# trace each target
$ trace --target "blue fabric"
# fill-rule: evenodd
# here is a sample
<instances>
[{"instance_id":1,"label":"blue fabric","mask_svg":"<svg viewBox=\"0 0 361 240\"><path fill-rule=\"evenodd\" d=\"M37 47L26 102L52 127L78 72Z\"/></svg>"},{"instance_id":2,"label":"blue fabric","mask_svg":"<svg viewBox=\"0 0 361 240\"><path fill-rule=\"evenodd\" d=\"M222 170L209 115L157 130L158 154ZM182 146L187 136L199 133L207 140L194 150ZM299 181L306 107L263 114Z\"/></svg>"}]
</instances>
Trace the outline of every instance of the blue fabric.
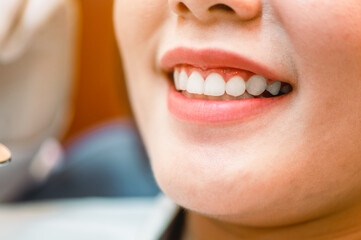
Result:
<instances>
[{"instance_id":1,"label":"blue fabric","mask_svg":"<svg viewBox=\"0 0 361 240\"><path fill-rule=\"evenodd\" d=\"M154 196L159 193L159 189L156 184L150 168L149 162L143 146L135 128L129 122L121 121L113 121L90 131L71 143L66 150L66 162L64 166L50 177L47 182L27 193L21 200L32 200L97 196L108 197L129 197Z\"/></svg>"}]
</instances>

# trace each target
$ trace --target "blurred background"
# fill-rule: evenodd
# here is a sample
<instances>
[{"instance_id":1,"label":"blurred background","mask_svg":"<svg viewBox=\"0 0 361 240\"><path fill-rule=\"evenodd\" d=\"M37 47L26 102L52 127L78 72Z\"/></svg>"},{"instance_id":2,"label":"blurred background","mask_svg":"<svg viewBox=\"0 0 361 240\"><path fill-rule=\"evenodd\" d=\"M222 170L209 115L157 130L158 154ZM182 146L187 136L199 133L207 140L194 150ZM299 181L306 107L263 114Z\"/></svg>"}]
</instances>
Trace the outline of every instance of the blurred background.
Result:
<instances>
[{"instance_id":1,"label":"blurred background","mask_svg":"<svg viewBox=\"0 0 361 240\"><path fill-rule=\"evenodd\" d=\"M78 40L78 59L74 85L73 102L74 110L72 120L63 140L65 142L88 128L108 120L120 117L131 117L131 113L124 83L120 59L114 33L112 16L113 0L74 0L79 2L80 12L79 16L80 26Z\"/></svg>"},{"instance_id":2,"label":"blurred background","mask_svg":"<svg viewBox=\"0 0 361 240\"><path fill-rule=\"evenodd\" d=\"M99 196L106 197L130 197L155 196L159 191L151 172L149 162L132 117L123 76L121 58L117 47L113 26L113 0L9 0L0 2L0 141L10 148L13 154L13 162L8 166L0 169L0 202L31 201L49 199L73 198Z\"/></svg>"}]
</instances>

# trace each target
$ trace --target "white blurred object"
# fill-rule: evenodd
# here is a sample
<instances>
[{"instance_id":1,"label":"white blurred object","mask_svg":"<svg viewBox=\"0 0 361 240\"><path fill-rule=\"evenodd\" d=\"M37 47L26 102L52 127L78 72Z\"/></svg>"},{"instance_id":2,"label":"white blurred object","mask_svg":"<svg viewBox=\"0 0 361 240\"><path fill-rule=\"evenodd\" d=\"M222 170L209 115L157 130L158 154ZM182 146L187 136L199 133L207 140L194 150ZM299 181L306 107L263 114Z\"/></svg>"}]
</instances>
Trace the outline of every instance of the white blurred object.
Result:
<instances>
[{"instance_id":1,"label":"white blurred object","mask_svg":"<svg viewBox=\"0 0 361 240\"><path fill-rule=\"evenodd\" d=\"M4 42L8 37L20 14L23 7L26 2L25 0L0 0L0 46L2 46Z\"/></svg>"},{"instance_id":2,"label":"white blurred object","mask_svg":"<svg viewBox=\"0 0 361 240\"><path fill-rule=\"evenodd\" d=\"M4 63L10 62L18 58L26 51L26 47L30 44L32 38L45 24L46 26L48 22L60 8L65 7L64 5L66 1L62 0L0 0L0 55L0 61Z\"/></svg>"},{"instance_id":3,"label":"white blurred object","mask_svg":"<svg viewBox=\"0 0 361 240\"><path fill-rule=\"evenodd\" d=\"M0 201L12 199L28 186L34 182L34 170L30 170L31 161L38 152L40 147L46 139L59 137L63 132L67 123L67 118L69 111L70 90L74 67L76 38L77 6L75 0L0 0L0 141L10 148L13 154L13 162L5 168L0 169Z\"/></svg>"},{"instance_id":4,"label":"white blurred object","mask_svg":"<svg viewBox=\"0 0 361 240\"><path fill-rule=\"evenodd\" d=\"M31 162L29 169L32 178L36 181L40 183L48 177L52 172L58 166L62 163L63 157L63 153L62 148L59 142L55 138L50 138L43 142L40 149Z\"/></svg>"},{"instance_id":5,"label":"white blurred object","mask_svg":"<svg viewBox=\"0 0 361 240\"><path fill-rule=\"evenodd\" d=\"M156 198L88 198L23 204L7 205L0 206L0 224L2 228L0 232L0 239L13 240L78 240L82 239L91 240L95 239L118 240L122 239L127 240L158 240L167 229L180 210L178 206L164 195L161 195Z\"/></svg>"}]
</instances>

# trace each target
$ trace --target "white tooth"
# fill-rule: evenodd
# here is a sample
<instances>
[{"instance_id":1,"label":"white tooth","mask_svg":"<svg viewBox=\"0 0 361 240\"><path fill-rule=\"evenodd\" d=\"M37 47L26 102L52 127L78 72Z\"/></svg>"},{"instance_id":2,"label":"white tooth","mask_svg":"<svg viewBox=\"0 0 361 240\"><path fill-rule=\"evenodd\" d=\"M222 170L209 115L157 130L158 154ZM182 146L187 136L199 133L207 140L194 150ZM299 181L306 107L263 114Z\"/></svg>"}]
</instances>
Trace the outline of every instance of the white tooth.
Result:
<instances>
[{"instance_id":1,"label":"white tooth","mask_svg":"<svg viewBox=\"0 0 361 240\"><path fill-rule=\"evenodd\" d=\"M281 87L281 82L277 81L273 83L269 85L268 85L266 90L271 93L271 94L275 96L276 95L278 95Z\"/></svg>"},{"instance_id":2,"label":"white tooth","mask_svg":"<svg viewBox=\"0 0 361 240\"><path fill-rule=\"evenodd\" d=\"M204 95L215 96L220 96L224 95L225 91L225 86L226 84L222 76L216 73L213 73L209 75L205 81L204 88Z\"/></svg>"},{"instance_id":3,"label":"white tooth","mask_svg":"<svg viewBox=\"0 0 361 240\"><path fill-rule=\"evenodd\" d=\"M247 81L246 86L247 92L255 96L257 96L261 94L266 90L267 86L267 80L263 77L259 75L254 75Z\"/></svg>"},{"instance_id":4,"label":"white tooth","mask_svg":"<svg viewBox=\"0 0 361 240\"><path fill-rule=\"evenodd\" d=\"M204 92L204 80L200 73L196 72L193 72L189 78L188 80L187 87L187 92L197 94L203 94Z\"/></svg>"},{"instance_id":5,"label":"white tooth","mask_svg":"<svg viewBox=\"0 0 361 240\"><path fill-rule=\"evenodd\" d=\"M183 70L182 70L179 75L179 90L186 90L187 88L188 77L186 72Z\"/></svg>"},{"instance_id":6,"label":"white tooth","mask_svg":"<svg viewBox=\"0 0 361 240\"><path fill-rule=\"evenodd\" d=\"M232 78L227 82L226 87L226 91L228 95L236 97L240 96L245 93L246 87L245 81L241 77L237 76Z\"/></svg>"},{"instance_id":7,"label":"white tooth","mask_svg":"<svg viewBox=\"0 0 361 240\"><path fill-rule=\"evenodd\" d=\"M175 87L177 90L180 90L179 83L179 76L180 74L178 70L175 70L173 74L173 76Z\"/></svg>"}]
</instances>

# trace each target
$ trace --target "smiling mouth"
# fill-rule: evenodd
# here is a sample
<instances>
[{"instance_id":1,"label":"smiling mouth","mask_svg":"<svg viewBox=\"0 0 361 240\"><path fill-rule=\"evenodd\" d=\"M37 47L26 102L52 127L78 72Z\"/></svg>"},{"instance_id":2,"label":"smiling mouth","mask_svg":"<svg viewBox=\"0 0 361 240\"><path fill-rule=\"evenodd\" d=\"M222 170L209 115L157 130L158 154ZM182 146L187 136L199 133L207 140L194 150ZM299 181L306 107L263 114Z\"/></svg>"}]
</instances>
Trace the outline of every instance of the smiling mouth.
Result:
<instances>
[{"instance_id":1,"label":"smiling mouth","mask_svg":"<svg viewBox=\"0 0 361 240\"><path fill-rule=\"evenodd\" d=\"M289 93L293 90L290 84L284 82L268 79L260 75L244 70L229 68L201 68L190 65L177 65L169 75L169 77L173 83L176 90L188 98L207 100L219 101L251 99L258 98L258 99L279 97Z\"/></svg>"},{"instance_id":2,"label":"smiling mouth","mask_svg":"<svg viewBox=\"0 0 361 240\"><path fill-rule=\"evenodd\" d=\"M170 83L167 100L169 112L173 115L180 119L193 122L206 123L214 123L237 122L255 119L254 116L265 116L272 112L279 112L288 101L293 89L292 85L275 71L268 67L243 56L221 50L213 49L201 49L199 50L179 47L165 53L160 60L160 66L168 76Z\"/></svg>"}]
</instances>

